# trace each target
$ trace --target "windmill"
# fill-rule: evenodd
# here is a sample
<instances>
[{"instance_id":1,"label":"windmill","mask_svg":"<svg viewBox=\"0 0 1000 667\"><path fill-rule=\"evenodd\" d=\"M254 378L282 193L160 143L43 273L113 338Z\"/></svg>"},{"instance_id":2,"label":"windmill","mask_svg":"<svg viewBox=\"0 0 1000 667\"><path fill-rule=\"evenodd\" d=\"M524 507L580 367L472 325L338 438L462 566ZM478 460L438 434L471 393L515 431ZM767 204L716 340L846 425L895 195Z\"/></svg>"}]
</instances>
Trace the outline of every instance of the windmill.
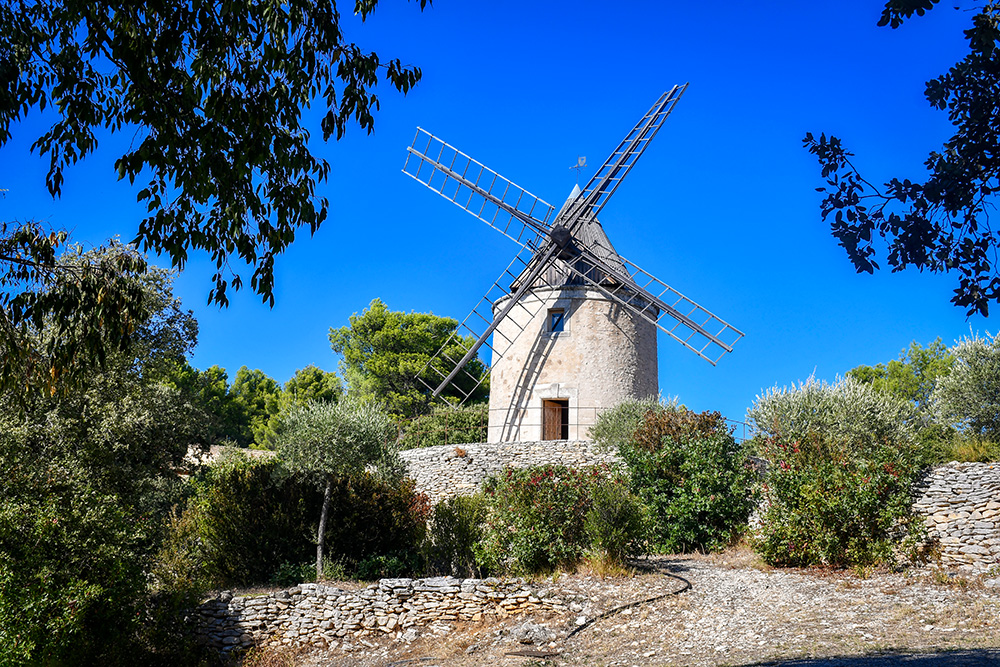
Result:
<instances>
[{"instance_id":1,"label":"windmill","mask_svg":"<svg viewBox=\"0 0 1000 667\"><path fill-rule=\"evenodd\" d=\"M656 329L661 330L714 366L744 334L657 278L618 255L596 217L663 124L686 89L686 83L662 94L582 189L577 185L559 210L419 127L402 171L507 236L520 247L513 260L453 335L476 341L462 346L464 357L444 352L457 348L450 340L430 362L419 378L437 398L447 386L463 402L482 381L464 370L484 345L492 351L489 442L583 437L582 428L593 422L595 412L627 399L657 395Z\"/></svg>"}]
</instances>

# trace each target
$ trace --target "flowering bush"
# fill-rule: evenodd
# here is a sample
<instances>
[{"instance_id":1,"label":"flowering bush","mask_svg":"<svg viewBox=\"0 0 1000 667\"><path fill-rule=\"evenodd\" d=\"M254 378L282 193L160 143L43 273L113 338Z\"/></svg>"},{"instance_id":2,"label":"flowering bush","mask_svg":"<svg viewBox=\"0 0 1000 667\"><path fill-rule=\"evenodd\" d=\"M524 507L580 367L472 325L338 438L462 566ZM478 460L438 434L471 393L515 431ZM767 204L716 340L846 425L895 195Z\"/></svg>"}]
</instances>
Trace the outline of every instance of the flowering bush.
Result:
<instances>
[{"instance_id":1,"label":"flowering bush","mask_svg":"<svg viewBox=\"0 0 1000 667\"><path fill-rule=\"evenodd\" d=\"M611 472L605 465L572 470L562 466L543 466L527 469L510 469L486 482L484 491L487 504L482 540L475 547L477 559L484 568L491 571L524 574L550 570L558 566L571 567L583 557L589 545L585 527L585 520L592 504L591 497L594 486L606 479Z\"/></svg>"},{"instance_id":2,"label":"flowering bush","mask_svg":"<svg viewBox=\"0 0 1000 667\"><path fill-rule=\"evenodd\" d=\"M715 549L729 544L743 529L753 506L751 487L753 476L744 447L737 443L725 421L718 412L697 413L674 405L666 405L647 411L633 437L619 444L619 455L629 469L632 491L643 501L648 513L648 537L653 549L662 552L678 552Z\"/></svg>"},{"instance_id":3,"label":"flowering bush","mask_svg":"<svg viewBox=\"0 0 1000 667\"><path fill-rule=\"evenodd\" d=\"M913 406L848 378L832 384L809 382L792 389L772 390L759 397L747 415L762 433L758 440L761 454L771 465L762 489L764 503L761 524L754 537L755 550L770 564L800 566L819 565L864 567L890 559L903 537L916 534L919 528L910 511L910 485L919 471L921 455L912 426Z\"/></svg>"}]
</instances>

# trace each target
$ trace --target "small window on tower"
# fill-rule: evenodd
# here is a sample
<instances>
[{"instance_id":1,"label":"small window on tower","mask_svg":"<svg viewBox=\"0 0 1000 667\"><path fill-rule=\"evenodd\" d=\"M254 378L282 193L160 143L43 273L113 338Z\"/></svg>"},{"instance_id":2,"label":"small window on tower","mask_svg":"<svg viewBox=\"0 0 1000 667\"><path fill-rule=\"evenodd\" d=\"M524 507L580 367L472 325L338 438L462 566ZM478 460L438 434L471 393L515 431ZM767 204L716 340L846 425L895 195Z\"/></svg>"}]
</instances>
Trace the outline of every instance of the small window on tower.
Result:
<instances>
[{"instance_id":1,"label":"small window on tower","mask_svg":"<svg viewBox=\"0 0 1000 667\"><path fill-rule=\"evenodd\" d=\"M565 319L565 313L563 309L551 309L548 311L549 319L549 331L554 333L564 331Z\"/></svg>"}]
</instances>

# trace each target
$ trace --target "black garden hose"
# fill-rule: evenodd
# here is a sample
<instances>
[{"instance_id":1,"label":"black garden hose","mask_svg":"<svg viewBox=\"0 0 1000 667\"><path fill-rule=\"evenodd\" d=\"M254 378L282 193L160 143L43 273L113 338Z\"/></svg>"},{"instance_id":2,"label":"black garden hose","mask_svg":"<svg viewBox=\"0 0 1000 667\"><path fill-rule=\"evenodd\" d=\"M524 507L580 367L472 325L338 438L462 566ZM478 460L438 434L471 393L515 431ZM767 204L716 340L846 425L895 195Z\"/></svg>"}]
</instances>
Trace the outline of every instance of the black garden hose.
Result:
<instances>
[{"instance_id":1,"label":"black garden hose","mask_svg":"<svg viewBox=\"0 0 1000 667\"><path fill-rule=\"evenodd\" d=\"M567 635L564 641L568 640L581 631L588 627L595 622L611 616L627 609L657 601L673 595L677 595L691 588L691 583L684 578L673 574L665 573L665 575L683 582L683 586L677 590L669 593L662 594L620 606L609 610L595 617L588 620L577 627Z\"/></svg>"}]
</instances>

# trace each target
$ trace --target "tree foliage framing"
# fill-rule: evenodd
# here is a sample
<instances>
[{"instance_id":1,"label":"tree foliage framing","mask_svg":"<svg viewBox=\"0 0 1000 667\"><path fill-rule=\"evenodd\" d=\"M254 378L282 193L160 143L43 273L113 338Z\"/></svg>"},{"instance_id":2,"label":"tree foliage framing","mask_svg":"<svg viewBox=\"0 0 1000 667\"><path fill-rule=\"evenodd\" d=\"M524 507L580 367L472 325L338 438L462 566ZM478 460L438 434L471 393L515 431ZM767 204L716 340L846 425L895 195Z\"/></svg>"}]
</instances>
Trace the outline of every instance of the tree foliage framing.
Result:
<instances>
[{"instance_id":1,"label":"tree foliage framing","mask_svg":"<svg viewBox=\"0 0 1000 667\"><path fill-rule=\"evenodd\" d=\"M925 96L932 107L945 111L956 130L940 151L932 151L924 163L929 173L924 183L894 177L881 189L862 177L838 137L807 133L803 141L808 150L818 158L827 186L817 190L827 193L821 203L822 219L833 218L830 228L858 272L871 273L878 268L874 240L878 235L888 244L887 262L894 272L911 267L936 273L958 272L958 283L951 301L971 314L978 312L987 317L990 303L1000 301L1000 233L992 229L989 215L1000 187L1000 107L995 103L1000 94L1000 5L991 3L978 7L970 28L964 31L971 51L944 74L926 83ZM933 7L939 0L888 0L878 23L895 29L914 14L922 15Z\"/></svg>"},{"instance_id":2,"label":"tree foliage framing","mask_svg":"<svg viewBox=\"0 0 1000 667\"><path fill-rule=\"evenodd\" d=\"M71 389L96 365L104 365L109 354L123 350L134 342L141 323L150 313L141 280L147 268L145 259L131 247L115 242L86 253L78 246L67 246L65 232L48 232L36 222L10 226L0 222L0 391L17 392L22 400L35 393L50 394Z\"/></svg>"},{"instance_id":3,"label":"tree foliage framing","mask_svg":"<svg viewBox=\"0 0 1000 667\"><path fill-rule=\"evenodd\" d=\"M314 233L328 215L328 200L315 197L316 183L327 178L331 165L310 153L303 112L319 99L328 109L320 124L324 140L343 137L352 121L371 134L379 101L375 91L380 76L404 95L420 80L421 71L395 60L386 61L346 40L335 0L293 0L279 3L266 0L161 0L143 3L67 0L13 0L0 5L0 148L10 139L12 128L32 110L54 112L56 120L31 147L50 159L46 184L53 197L61 192L65 169L97 149L99 129L136 133L136 139L114 165L119 179L148 180L137 196L147 206L148 216L140 222L133 244L169 256L175 268L183 268L189 250L206 250L217 266L208 300L227 305L227 288L240 289L243 280L229 265L234 256L252 267L251 288L273 305L273 263L302 226ZM378 0L355 0L354 11L363 21L373 12ZM418 0L421 10L431 1Z\"/></svg>"}]
</instances>

